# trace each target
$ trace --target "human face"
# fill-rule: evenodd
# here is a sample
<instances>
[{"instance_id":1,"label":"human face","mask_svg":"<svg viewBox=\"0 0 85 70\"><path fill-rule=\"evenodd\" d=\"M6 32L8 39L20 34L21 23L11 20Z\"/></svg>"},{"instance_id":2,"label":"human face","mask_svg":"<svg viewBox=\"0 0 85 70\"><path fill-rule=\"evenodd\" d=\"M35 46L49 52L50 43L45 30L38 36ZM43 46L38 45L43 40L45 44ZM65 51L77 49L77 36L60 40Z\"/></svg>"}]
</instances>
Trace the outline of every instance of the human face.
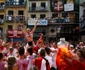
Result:
<instances>
[{"instance_id":1,"label":"human face","mask_svg":"<svg viewBox=\"0 0 85 70\"><path fill-rule=\"evenodd\" d=\"M27 33L30 33L31 30L28 28L27 31Z\"/></svg>"}]
</instances>

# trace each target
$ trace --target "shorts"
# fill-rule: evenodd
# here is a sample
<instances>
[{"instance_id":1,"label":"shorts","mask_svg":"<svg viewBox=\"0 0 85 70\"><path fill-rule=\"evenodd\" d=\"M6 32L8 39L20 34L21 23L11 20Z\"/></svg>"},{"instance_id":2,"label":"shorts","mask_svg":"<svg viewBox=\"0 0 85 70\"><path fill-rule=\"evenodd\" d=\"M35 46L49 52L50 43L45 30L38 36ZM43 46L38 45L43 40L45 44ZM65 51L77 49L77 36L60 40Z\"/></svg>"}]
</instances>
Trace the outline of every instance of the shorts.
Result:
<instances>
[{"instance_id":1,"label":"shorts","mask_svg":"<svg viewBox=\"0 0 85 70\"><path fill-rule=\"evenodd\" d=\"M28 42L29 47L30 46L33 46L32 41Z\"/></svg>"}]
</instances>

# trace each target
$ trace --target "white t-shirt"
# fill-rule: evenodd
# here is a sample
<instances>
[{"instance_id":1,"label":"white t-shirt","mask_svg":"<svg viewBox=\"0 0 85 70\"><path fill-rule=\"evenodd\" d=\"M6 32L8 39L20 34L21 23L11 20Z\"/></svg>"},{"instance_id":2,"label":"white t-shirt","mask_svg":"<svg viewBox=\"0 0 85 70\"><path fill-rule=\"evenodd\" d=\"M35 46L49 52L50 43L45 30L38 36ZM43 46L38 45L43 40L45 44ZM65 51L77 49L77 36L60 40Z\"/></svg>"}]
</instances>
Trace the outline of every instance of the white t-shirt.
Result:
<instances>
[{"instance_id":1,"label":"white t-shirt","mask_svg":"<svg viewBox=\"0 0 85 70\"><path fill-rule=\"evenodd\" d=\"M53 65L51 66L54 67L56 69L57 69L56 60L56 56L58 49L56 47L56 49L52 47L49 49L54 50L56 50L56 52L53 52L51 53Z\"/></svg>"},{"instance_id":2,"label":"white t-shirt","mask_svg":"<svg viewBox=\"0 0 85 70\"><path fill-rule=\"evenodd\" d=\"M43 59L42 58L41 69L39 70L46 70L46 61Z\"/></svg>"},{"instance_id":3,"label":"white t-shirt","mask_svg":"<svg viewBox=\"0 0 85 70\"><path fill-rule=\"evenodd\" d=\"M27 70L31 70L29 69L33 68L33 63L34 55L30 55L32 56L27 56L27 58L26 58L29 62L28 67L27 65Z\"/></svg>"},{"instance_id":4,"label":"white t-shirt","mask_svg":"<svg viewBox=\"0 0 85 70\"><path fill-rule=\"evenodd\" d=\"M45 57L48 61L50 65L50 69L51 68L53 64L52 59L52 57L47 55Z\"/></svg>"}]
</instances>

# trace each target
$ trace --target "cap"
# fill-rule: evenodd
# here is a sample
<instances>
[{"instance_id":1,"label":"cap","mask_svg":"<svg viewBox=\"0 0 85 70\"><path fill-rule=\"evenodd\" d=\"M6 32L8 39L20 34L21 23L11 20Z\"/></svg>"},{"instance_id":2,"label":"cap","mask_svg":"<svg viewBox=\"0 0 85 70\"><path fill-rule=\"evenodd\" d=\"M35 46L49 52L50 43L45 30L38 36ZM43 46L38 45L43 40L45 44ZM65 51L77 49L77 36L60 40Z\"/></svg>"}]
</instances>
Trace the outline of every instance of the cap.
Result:
<instances>
[{"instance_id":1,"label":"cap","mask_svg":"<svg viewBox=\"0 0 85 70\"><path fill-rule=\"evenodd\" d=\"M10 47L9 50L13 50L13 47Z\"/></svg>"}]
</instances>

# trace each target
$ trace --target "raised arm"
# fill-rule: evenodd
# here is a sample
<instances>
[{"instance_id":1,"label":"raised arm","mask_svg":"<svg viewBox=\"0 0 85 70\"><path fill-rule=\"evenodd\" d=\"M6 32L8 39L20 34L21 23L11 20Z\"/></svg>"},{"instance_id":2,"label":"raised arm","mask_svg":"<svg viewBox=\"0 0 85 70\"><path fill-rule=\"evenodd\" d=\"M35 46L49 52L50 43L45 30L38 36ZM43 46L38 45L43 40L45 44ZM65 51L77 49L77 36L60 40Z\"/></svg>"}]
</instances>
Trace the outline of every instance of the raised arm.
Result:
<instances>
[{"instance_id":1,"label":"raised arm","mask_svg":"<svg viewBox=\"0 0 85 70\"><path fill-rule=\"evenodd\" d=\"M22 28L21 26L20 28L21 30L24 35L27 33L22 29Z\"/></svg>"},{"instance_id":2,"label":"raised arm","mask_svg":"<svg viewBox=\"0 0 85 70\"><path fill-rule=\"evenodd\" d=\"M38 20L35 24L33 30L32 28L32 33L34 33L37 25L38 24Z\"/></svg>"}]
</instances>

